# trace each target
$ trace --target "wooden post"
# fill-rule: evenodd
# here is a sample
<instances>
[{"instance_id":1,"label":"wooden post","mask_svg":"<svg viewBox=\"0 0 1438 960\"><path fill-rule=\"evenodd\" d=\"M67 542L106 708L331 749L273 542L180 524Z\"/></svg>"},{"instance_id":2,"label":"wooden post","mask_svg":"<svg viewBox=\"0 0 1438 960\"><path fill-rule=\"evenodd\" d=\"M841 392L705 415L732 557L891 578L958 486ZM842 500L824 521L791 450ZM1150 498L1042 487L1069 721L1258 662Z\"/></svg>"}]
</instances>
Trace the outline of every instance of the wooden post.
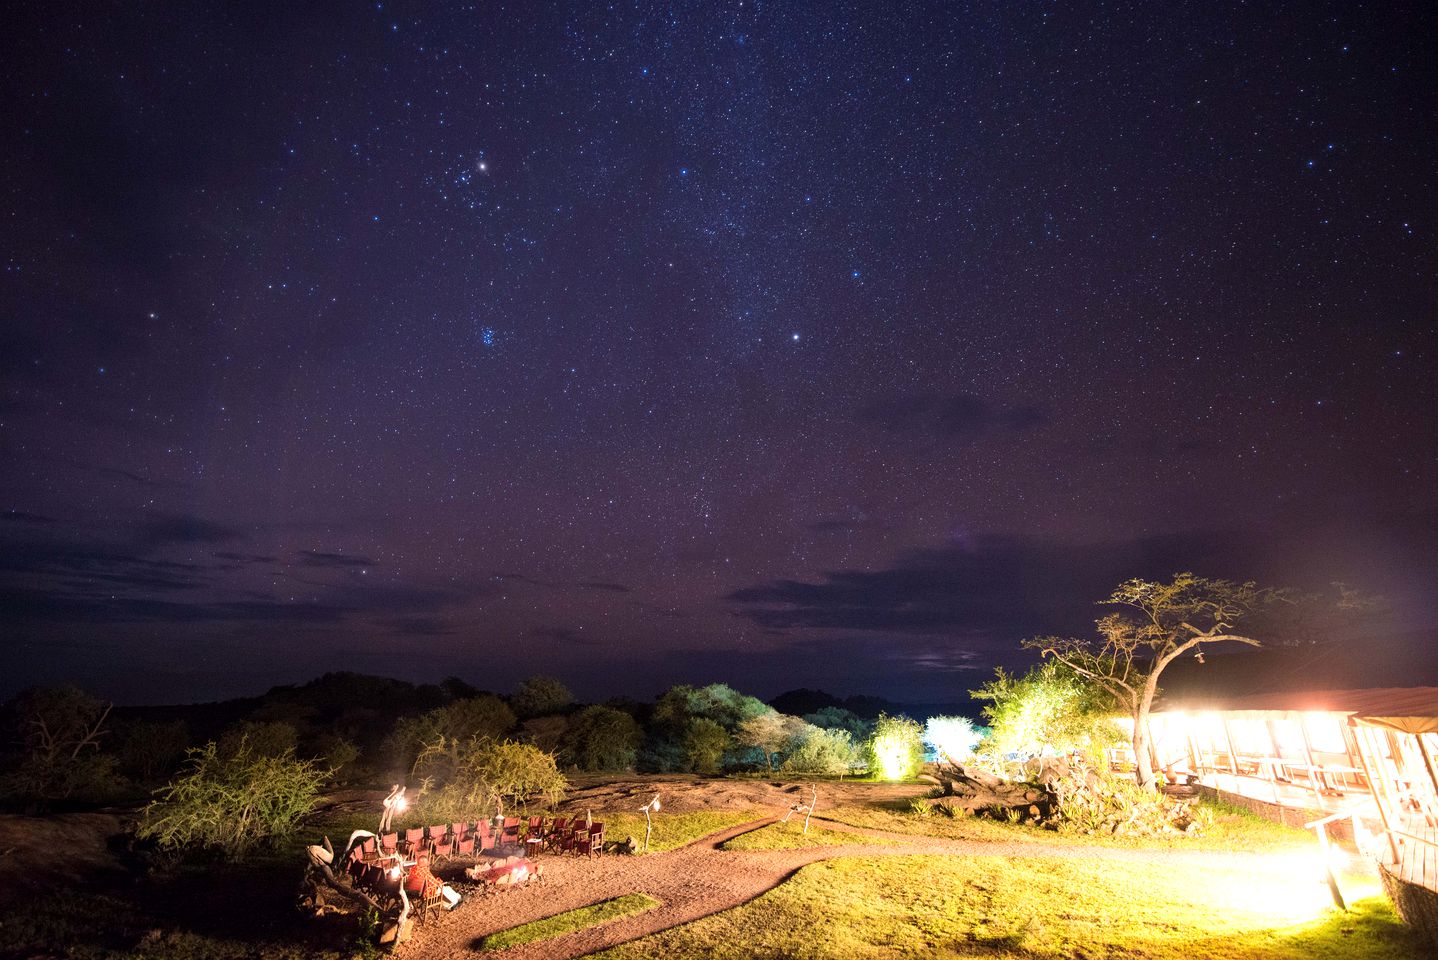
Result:
<instances>
[{"instance_id":1,"label":"wooden post","mask_svg":"<svg viewBox=\"0 0 1438 960\"><path fill-rule=\"evenodd\" d=\"M1364 730L1357 725L1354 718L1350 716L1347 724L1352 730L1360 761L1372 795L1378 808L1380 816L1389 844L1395 866L1400 863L1400 856L1385 802L1385 791L1374 775L1372 768L1369 764L1363 736Z\"/></svg>"},{"instance_id":2,"label":"wooden post","mask_svg":"<svg viewBox=\"0 0 1438 960\"><path fill-rule=\"evenodd\" d=\"M1330 846L1326 823L1321 823L1316 829L1318 837L1326 878L1330 893L1337 908L1343 911L1347 910L1346 903L1336 874L1331 861Z\"/></svg>"},{"instance_id":3,"label":"wooden post","mask_svg":"<svg viewBox=\"0 0 1438 960\"><path fill-rule=\"evenodd\" d=\"M1302 740L1305 758L1309 768L1309 783L1319 804L1319 809L1322 810L1322 794L1318 785L1319 772L1315 756L1313 752L1306 722L1306 714L1299 712L1297 722Z\"/></svg>"},{"instance_id":4,"label":"wooden post","mask_svg":"<svg viewBox=\"0 0 1438 960\"><path fill-rule=\"evenodd\" d=\"M1412 734L1417 741L1420 753L1425 762L1426 768L1434 788L1435 801L1438 801L1438 768L1435 768L1435 763L1433 755L1424 740L1425 734L1421 733Z\"/></svg>"},{"instance_id":5,"label":"wooden post","mask_svg":"<svg viewBox=\"0 0 1438 960\"><path fill-rule=\"evenodd\" d=\"M1265 717L1264 725L1269 737L1271 750L1270 757L1274 762L1270 766L1270 775L1275 805L1282 806L1279 791L1279 769L1283 764L1282 750L1275 732L1273 720Z\"/></svg>"},{"instance_id":6,"label":"wooden post","mask_svg":"<svg viewBox=\"0 0 1438 960\"><path fill-rule=\"evenodd\" d=\"M1222 717L1222 723L1230 760L1230 770L1234 780L1234 792L1241 794L1238 784L1238 777L1237 754L1234 747L1229 718L1225 712Z\"/></svg>"}]
</instances>

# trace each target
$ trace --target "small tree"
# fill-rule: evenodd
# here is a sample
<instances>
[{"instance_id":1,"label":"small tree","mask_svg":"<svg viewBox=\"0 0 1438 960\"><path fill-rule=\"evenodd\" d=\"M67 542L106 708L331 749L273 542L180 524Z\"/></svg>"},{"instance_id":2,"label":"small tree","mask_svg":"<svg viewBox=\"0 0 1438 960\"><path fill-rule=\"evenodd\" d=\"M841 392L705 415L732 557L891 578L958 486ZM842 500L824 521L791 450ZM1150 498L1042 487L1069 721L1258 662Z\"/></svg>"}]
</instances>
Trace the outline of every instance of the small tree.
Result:
<instances>
[{"instance_id":1,"label":"small tree","mask_svg":"<svg viewBox=\"0 0 1438 960\"><path fill-rule=\"evenodd\" d=\"M1162 671L1177 658L1192 651L1202 663L1202 646L1227 640L1259 647L1260 641L1234 630L1235 625L1256 608L1278 597L1274 591L1261 589L1251 582L1240 584L1179 573L1168 584L1134 579L1121 584L1103 604L1121 606L1126 611L1108 615L1098 620L1098 639L1040 637L1026 641L1024 645L1058 661L1104 688L1133 719L1133 746L1139 786L1150 791L1157 788L1150 748L1149 716Z\"/></svg>"},{"instance_id":2,"label":"small tree","mask_svg":"<svg viewBox=\"0 0 1438 960\"><path fill-rule=\"evenodd\" d=\"M5 792L41 805L69 798L102 796L116 786L114 757L100 752L102 738L108 733L105 727L112 705L97 699L72 686L28 690L12 703L18 724L17 737L21 751L19 763L4 776L0 786Z\"/></svg>"},{"instance_id":3,"label":"small tree","mask_svg":"<svg viewBox=\"0 0 1438 960\"><path fill-rule=\"evenodd\" d=\"M874 732L866 746L866 754L871 774L892 780L908 779L917 775L923 764L924 752L922 741L922 727L911 718L890 716L881 713L876 723Z\"/></svg>"},{"instance_id":4,"label":"small tree","mask_svg":"<svg viewBox=\"0 0 1438 960\"><path fill-rule=\"evenodd\" d=\"M297 759L290 752L277 757L256 754L243 739L229 753L221 753L214 741L190 752L189 768L156 793L156 798L143 810L136 836L155 839L162 848L213 848L234 859L244 858L260 842L277 840L291 834L314 809L321 787L332 772L311 761Z\"/></svg>"},{"instance_id":5,"label":"small tree","mask_svg":"<svg viewBox=\"0 0 1438 960\"><path fill-rule=\"evenodd\" d=\"M759 749L764 755L767 769L772 773L774 755L784 751L793 739L803 732L804 725L803 720L772 711L750 717L740 722L734 737L738 743Z\"/></svg>"},{"instance_id":6,"label":"small tree","mask_svg":"<svg viewBox=\"0 0 1438 960\"><path fill-rule=\"evenodd\" d=\"M1122 739L1113 718L1118 709L1115 699L1103 688L1057 660L1049 659L1032 668L1020 678L997 668L995 679L969 694L975 699L988 702L980 709L990 728L983 749L999 758L1012 754L1035 756L1049 750L1061 754L1076 752L1094 753Z\"/></svg>"}]
</instances>

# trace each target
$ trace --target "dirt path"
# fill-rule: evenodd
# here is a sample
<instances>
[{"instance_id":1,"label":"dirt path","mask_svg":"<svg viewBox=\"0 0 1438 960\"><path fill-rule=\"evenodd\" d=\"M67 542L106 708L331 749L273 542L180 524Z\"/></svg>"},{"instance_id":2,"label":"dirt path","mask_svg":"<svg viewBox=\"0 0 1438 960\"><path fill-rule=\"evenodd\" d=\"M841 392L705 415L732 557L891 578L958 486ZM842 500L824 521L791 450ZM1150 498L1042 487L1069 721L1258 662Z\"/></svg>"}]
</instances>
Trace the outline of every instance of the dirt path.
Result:
<instances>
[{"instance_id":1,"label":"dirt path","mask_svg":"<svg viewBox=\"0 0 1438 960\"><path fill-rule=\"evenodd\" d=\"M804 866L836 857L870 857L927 854L1095 859L1153 862L1228 862L1238 865L1259 865L1258 855L1189 851L1145 850L1020 842L963 841L918 837L833 823L834 829L898 842L884 847L858 844L771 851L729 851L718 849L727 840L774 822L772 817L733 827L668 852L629 857L607 856L591 860L558 856L544 857L545 876L543 882L468 901L437 925L420 929L403 953L428 958L473 957L484 935L633 892L646 892L662 902L653 910L543 941L486 954L506 960L564 960L584 955L742 905L779 885Z\"/></svg>"}]
</instances>

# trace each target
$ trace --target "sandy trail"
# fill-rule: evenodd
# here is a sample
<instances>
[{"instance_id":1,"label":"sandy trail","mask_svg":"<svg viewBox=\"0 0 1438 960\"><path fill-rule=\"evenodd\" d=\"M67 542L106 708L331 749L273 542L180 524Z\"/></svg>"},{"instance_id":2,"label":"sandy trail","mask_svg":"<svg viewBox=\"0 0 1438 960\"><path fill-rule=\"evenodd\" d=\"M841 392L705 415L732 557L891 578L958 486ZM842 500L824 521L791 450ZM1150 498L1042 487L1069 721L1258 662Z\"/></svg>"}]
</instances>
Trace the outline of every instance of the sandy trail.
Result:
<instances>
[{"instance_id":1,"label":"sandy trail","mask_svg":"<svg viewBox=\"0 0 1438 960\"><path fill-rule=\"evenodd\" d=\"M804 866L836 857L868 857L934 854L1018 857L1078 858L1182 864L1197 862L1253 867L1263 863L1261 855L1189 851L1145 850L1021 842L962 841L912 836L833 823L834 830L896 841L896 845L874 846L862 843L777 851L726 851L718 848L727 840L776 821L773 816L720 831L675 850L639 856L606 855L589 860L568 856L544 856L545 879L526 887L468 900L434 926L422 927L402 952L421 957L475 957L480 939L487 934L630 893L644 892L660 900L662 905L647 912L534 943L484 954L507 960L563 960L581 956L742 905L779 885ZM811 829L831 826L817 818Z\"/></svg>"}]
</instances>

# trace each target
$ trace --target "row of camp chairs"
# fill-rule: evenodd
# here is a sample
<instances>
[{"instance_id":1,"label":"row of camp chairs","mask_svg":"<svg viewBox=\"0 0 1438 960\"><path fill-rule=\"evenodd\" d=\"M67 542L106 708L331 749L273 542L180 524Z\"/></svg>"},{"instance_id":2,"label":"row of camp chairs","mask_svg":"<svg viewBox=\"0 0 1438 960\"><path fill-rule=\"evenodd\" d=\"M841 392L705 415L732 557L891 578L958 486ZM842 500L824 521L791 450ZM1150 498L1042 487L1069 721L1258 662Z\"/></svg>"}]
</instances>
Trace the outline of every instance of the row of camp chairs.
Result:
<instances>
[{"instance_id":1,"label":"row of camp chairs","mask_svg":"<svg viewBox=\"0 0 1438 960\"><path fill-rule=\"evenodd\" d=\"M458 822L410 828L366 839L355 848L355 859L370 862L400 856L409 859L423 852L435 860L451 857L474 857L492 849L521 848L534 854L541 850L590 854L602 853L604 840L603 823L594 823L588 826L581 820L555 816L547 825L542 814L526 818L506 817L500 822L497 834L490 821Z\"/></svg>"},{"instance_id":2,"label":"row of camp chairs","mask_svg":"<svg viewBox=\"0 0 1438 960\"><path fill-rule=\"evenodd\" d=\"M576 818L555 817L546 828L542 817L530 817L525 838L526 846L541 848L549 851L581 853L588 855L603 853L604 837L604 825L600 822L586 823Z\"/></svg>"}]
</instances>

